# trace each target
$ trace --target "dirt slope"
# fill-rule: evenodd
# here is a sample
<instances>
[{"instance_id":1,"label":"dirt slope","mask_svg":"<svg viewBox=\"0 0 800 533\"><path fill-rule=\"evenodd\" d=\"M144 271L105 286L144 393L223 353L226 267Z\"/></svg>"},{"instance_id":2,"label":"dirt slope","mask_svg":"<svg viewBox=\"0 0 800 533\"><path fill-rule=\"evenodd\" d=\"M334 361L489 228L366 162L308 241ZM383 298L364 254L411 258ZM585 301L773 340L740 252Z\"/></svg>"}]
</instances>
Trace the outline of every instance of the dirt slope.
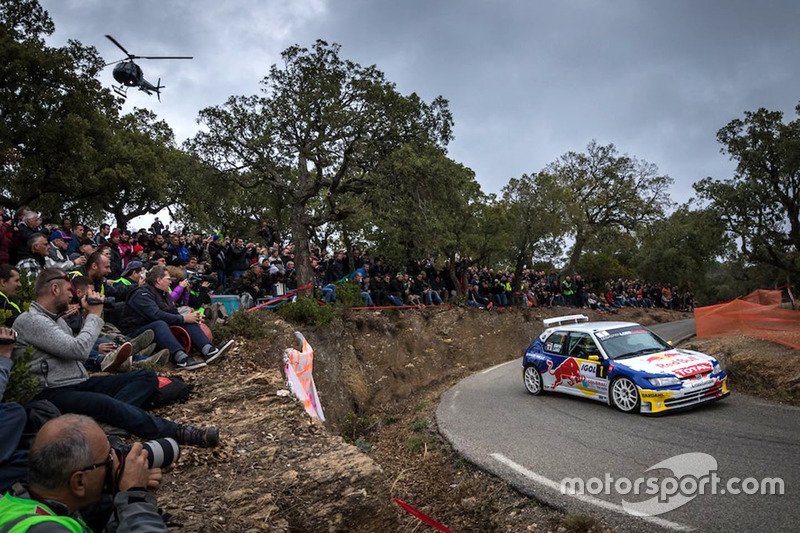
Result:
<instances>
[{"instance_id":1,"label":"dirt slope","mask_svg":"<svg viewBox=\"0 0 800 533\"><path fill-rule=\"evenodd\" d=\"M266 311L239 323L236 350L215 366L181 375L197 387L188 403L162 409L158 414L183 422L220 425L224 444L214 450L189 449L159 497L177 522L189 531L420 531L428 529L392 502L392 497L402 499L455 531L603 531L604 526L585 516L565 516L556 510L545 508L461 460L437 434L433 413L440 394L460 379L477 370L518 357L533 338L542 331L541 319L573 312L565 309L486 311L455 309L381 313L352 311L326 327L293 326ZM314 349L314 376L328 422L313 424L297 402L281 394L287 388L281 372L282 349L294 345L294 330L302 331ZM681 313L626 311L610 318L650 323L690 317Z\"/></svg>"}]
</instances>

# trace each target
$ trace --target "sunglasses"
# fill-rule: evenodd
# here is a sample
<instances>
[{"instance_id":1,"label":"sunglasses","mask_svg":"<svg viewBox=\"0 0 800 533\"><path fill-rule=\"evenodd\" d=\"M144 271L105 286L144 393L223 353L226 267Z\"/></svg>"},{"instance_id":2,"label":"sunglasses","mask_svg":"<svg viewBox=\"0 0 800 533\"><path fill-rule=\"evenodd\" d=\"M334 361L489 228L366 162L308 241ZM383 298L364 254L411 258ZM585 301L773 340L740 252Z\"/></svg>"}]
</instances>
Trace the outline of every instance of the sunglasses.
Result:
<instances>
[{"instance_id":1,"label":"sunglasses","mask_svg":"<svg viewBox=\"0 0 800 533\"><path fill-rule=\"evenodd\" d=\"M44 283L48 283L59 280L63 281L67 281L69 284L69 290L73 298L77 299L78 297L76 289L72 280L65 274L60 275L51 277L46 279Z\"/></svg>"}]
</instances>

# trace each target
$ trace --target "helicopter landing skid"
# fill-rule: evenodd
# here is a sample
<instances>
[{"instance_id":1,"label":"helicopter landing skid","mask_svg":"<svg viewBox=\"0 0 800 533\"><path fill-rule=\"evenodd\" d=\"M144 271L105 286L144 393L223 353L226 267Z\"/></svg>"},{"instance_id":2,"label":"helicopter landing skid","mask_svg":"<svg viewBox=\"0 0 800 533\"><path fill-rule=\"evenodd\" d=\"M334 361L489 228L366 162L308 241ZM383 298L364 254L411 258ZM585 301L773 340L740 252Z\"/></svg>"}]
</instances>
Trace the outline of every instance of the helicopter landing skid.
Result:
<instances>
[{"instance_id":1,"label":"helicopter landing skid","mask_svg":"<svg viewBox=\"0 0 800 533\"><path fill-rule=\"evenodd\" d=\"M124 100L127 96L127 89L128 88L123 85L115 86L117 85L112 85L112 88L114 92Z\"/></svg>"}]
</instances>

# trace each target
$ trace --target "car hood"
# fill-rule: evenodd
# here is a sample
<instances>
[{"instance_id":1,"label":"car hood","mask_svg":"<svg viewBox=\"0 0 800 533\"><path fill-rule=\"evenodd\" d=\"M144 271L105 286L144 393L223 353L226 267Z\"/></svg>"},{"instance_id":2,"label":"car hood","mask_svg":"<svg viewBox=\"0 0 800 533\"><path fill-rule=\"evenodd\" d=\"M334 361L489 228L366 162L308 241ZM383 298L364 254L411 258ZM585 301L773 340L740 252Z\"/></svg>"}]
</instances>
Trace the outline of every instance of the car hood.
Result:
<instances>
[{"instance_id":1,"label":"car hood","mask_svg":"<svg viewBox=\"0 0 800 533\"><path fill-rule=\"evenodd\" d=\"M620 360L619 363L633 370L653 374L670 374L680 378L685 378L711 371L716 360L708 355L689 350L677 349L672 349L666 351L643 355L633 358Z\"/></svg>"}]
</instances>

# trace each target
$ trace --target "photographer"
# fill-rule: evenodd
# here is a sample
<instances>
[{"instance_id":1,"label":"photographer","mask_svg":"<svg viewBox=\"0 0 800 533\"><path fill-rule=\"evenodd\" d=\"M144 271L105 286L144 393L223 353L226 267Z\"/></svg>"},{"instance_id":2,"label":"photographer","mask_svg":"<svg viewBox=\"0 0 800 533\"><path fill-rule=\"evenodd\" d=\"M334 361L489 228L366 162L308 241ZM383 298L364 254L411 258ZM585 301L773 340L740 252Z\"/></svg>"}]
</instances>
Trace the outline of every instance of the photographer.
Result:
<instances>
[{"instance_id":1,"label":"photographer","mask_svg":"<svg viewBox=\"0 0 800 533\"><path fill-rule=\"evenodd\" d=\"M0 499L0 525L2 531L55 532L89 531L89 527L79 512L98 503L115 486L119 490L114 494L112 520L106 527L106 531L162 532L168 530L157 510L155 498L149 490L158 490L163 475L161 469L148 469L148 455L140 443L134 444L125 458L123 468L100 427L90 418L78 415L65 415L47 422L38 433L30 450L28 473L28 487L18 483Z\"/></svg>"},{"instance_id":2,"label":"photographer","mask_svg":"<svg viewBox=\"0 0 800 533\"><path fill-rule=\"evenodd\" d=\"M181 425L152 415L140 408L158 388L158 378L152 370L138 370L114 376L89 376L84 365L104 323L100 316L103 309L103 297L89 287L80 304L87 312L81 331L75 336L60 314L69 310L72 297L70 281L64 272L56 269L45 269L38 277L35 285L36 299L31 304L29 311L22 313L14 324L18 335L16 349L21 355L29 345L33 348L30 370L44 388L34 399L50 400L62 413L86 414L103 423L107 423L143 438L172 437L180 443L208 447L216 446L219 440L218 431L215 427L200 428L188 425Z\"/></svg>"}]
</instances>

